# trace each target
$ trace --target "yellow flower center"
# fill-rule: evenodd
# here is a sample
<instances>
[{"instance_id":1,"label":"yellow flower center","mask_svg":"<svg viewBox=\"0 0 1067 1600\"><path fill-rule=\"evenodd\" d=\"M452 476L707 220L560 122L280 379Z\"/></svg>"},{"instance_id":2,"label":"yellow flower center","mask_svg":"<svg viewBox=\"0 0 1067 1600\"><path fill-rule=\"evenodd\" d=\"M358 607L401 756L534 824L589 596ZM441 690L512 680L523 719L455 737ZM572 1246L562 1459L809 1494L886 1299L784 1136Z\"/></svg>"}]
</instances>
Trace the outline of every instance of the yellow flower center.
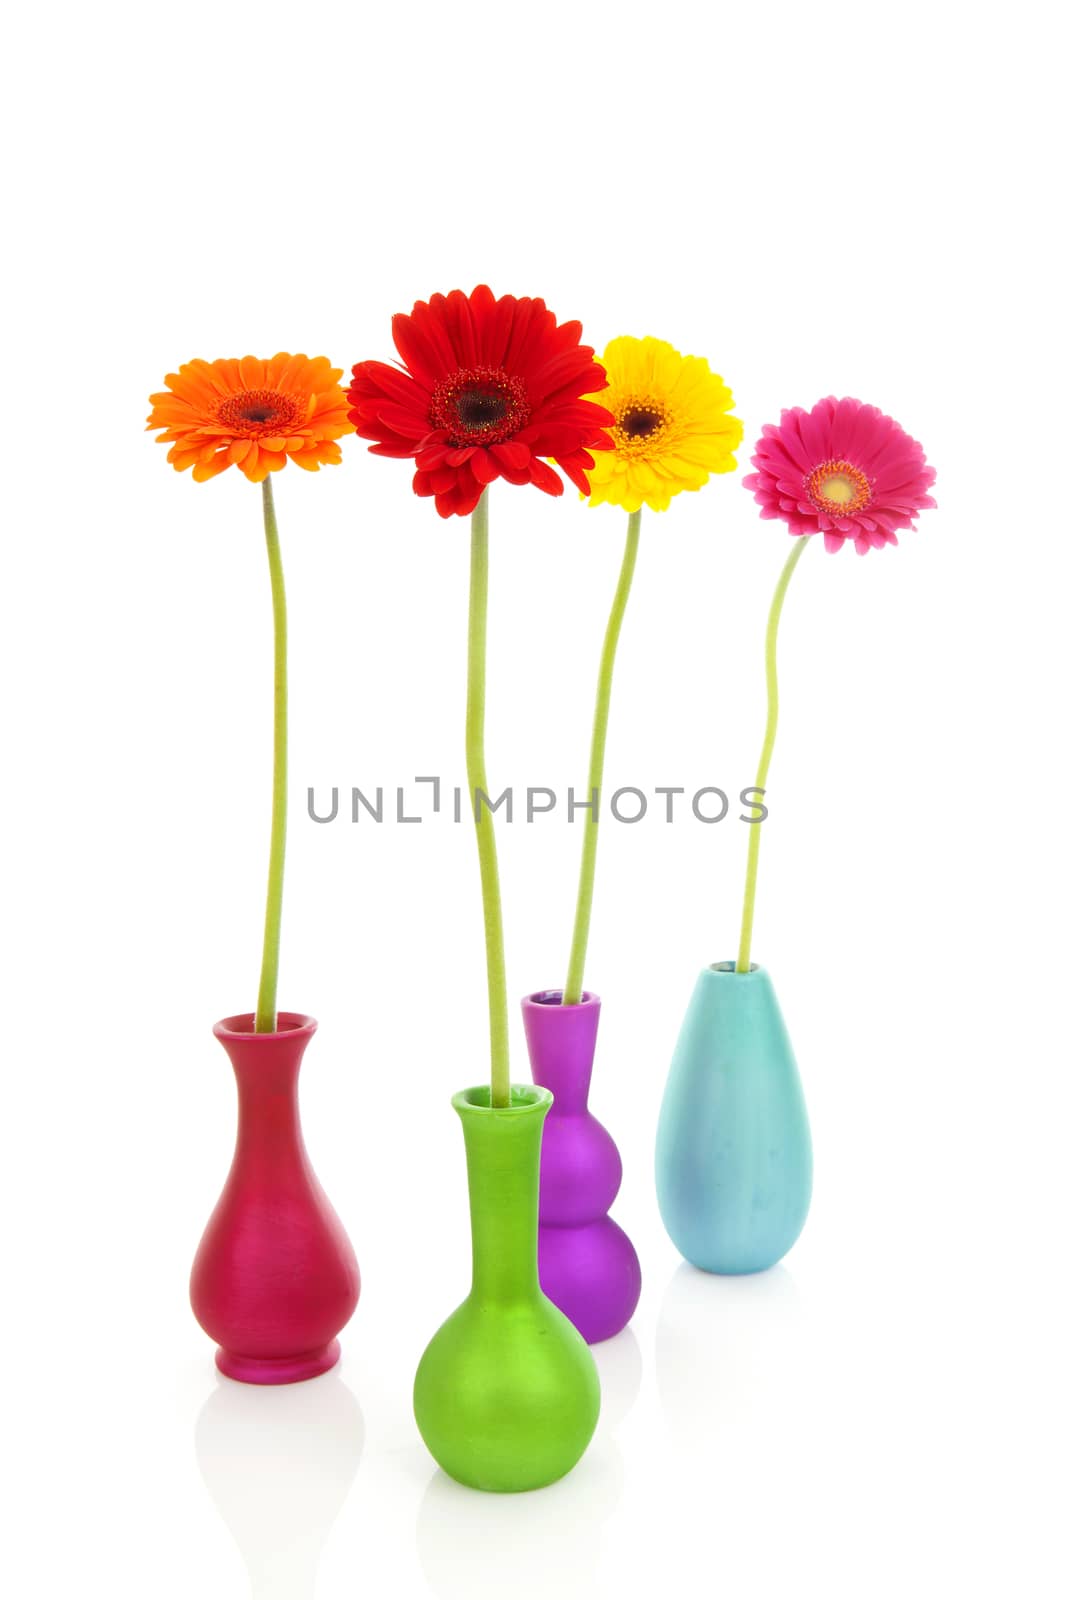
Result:
<instances>
[{"instance_id":1,"label":"yellow flower center","mask_svg":"<svg viewBox=\"0 0 1067 1600\"><path fill-rule=\"evenodd\" d=\"M305 407L291 395L273 390L247 390L223 400L216 409L216 421L227 431L243 436L268 436L303 422Z\"/></svg>"},{"instance_id":2,"label":"yellow flower center","mask_svg":"<svg viewBox=\"0 0 1067 1600\"><path fill-rule=\"evenodd\" d=\"M844 460L831 460L822 463L811 472L805 481L805 488L811 502L820 510L829 515L853 514L863 509L872 497L872 489L866 476L861 470Z\"/></svg>"},{"instance_id":3,"label":"yellow flower center","mask_svg":"<svg viewBox=\"0 0 1067 1600\"><path fill-rule=\"evenodd\" d=\"M460 369L436 385L431 396L429 415L434 428L444 430L452 446L487 445L505 442L529 423L530 411L525 385L520 378L508 376L502 369Z\"/></svg>"},{"instance_id":4,"label":"yellow flower center","mask_svg":"<svg viewBox=\"0 0 1067 1600\"><path fill-rule=\"evenodd\" d=\"M630 457L646 454L651 448L662 442L663 436L671 421L671 415L661 401L648 397L630 397L616 406L616 422L612 430L617 452Z\"/></svg>"}]
</instances>

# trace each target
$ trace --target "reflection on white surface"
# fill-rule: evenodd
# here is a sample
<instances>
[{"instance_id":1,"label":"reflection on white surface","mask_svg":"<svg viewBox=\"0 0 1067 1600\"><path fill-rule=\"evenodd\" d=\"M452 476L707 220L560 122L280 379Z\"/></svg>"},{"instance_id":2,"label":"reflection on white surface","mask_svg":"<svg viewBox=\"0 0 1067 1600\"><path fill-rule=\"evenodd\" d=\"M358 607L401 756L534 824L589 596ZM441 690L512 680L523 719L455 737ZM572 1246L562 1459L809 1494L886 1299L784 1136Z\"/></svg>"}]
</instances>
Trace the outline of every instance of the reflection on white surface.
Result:
<instances>
[{"instance_id":1,"label":"reflection on white surface","mask_svg":"<svg viewBox=\"0 0 1067 1600\"><path fill-rule=\"evenodd\" d=\"M656 1373L661 1406L670 1431L679 1444L701 1445L716 1428L746 1423L761 1409L788 1392L803 1358L803 1296L787 1269L781 1264L763 1273L731 1277L706 1274L683 1262L670 1281L663 1300L656 1335Z\"/></svg>"},{"instance_id":2,"label":"reflection on white surface","mask_svg":"<svg viewBox=\"0 0 1067 1600\"><path fill-rule=\"evenodd\" d=\"M202 1407L195 1428L195 1447L203 1481L245 1559L254 1600L312 1600L320 1553L356 1475L363 1446L363 1417L357 1401L335 1370L309 1382L271 1387L246 1385L223 1378Z\"/></svg>"},{"instance_id":3,"label":"reflection on white surface","mask_svg":"<svg viewBox=\"0 0 1067 1600\"><path fill-rule=\"evenodd\" d=\"M617 1428L632 1409L640 1389L643 1367L641 1352L632 1328L628 1326L614 1338L591 1347L598 1369L601 1383L601 1408L598 1429L610 1432Z\"/></svg>"},{"instance_id":4,"label":"reflection on white surface","mask_svg":"<svg viewBox=\"0 0 1067 1600\"><path fill-rule=\"evenodd\" d=\"M426 1578L437 1600L480 1600L484 1597L513 1600L588 1600L596 1592L603 1526L617 1505L622 1491L623 1467L619 1450L607 1434L599 1431L584 1458L568 1477L544 1490L517 1494L487 1494L461 1487L439 1470L430 1481L419 1511L416 1530L418 1554Z\"/></svg>"}]
</instances>

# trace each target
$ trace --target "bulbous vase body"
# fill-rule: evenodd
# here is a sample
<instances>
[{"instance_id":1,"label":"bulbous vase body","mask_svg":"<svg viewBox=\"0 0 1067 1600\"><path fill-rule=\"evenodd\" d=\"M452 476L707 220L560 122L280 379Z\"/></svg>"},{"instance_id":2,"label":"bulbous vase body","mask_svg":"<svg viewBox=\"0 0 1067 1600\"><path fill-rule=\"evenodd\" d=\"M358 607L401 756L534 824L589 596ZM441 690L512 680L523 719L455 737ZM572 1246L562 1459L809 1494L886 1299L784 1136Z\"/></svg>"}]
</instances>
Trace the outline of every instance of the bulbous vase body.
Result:
<instances>
[{"instance_id":1,"label":"bulbous vase body","mask_svg":"<svg viewBox=\"0 0 1067 1600\"><path fill-rule=\"evenodd\" d=\"M564 1007L560 990L528 994L521 1003L532 1074L536 1083L550 1090L554 1100L545 1122L542 1150L540 1191L539 1266L542 1290L592 1344L612 1337L628 1325L641 1292L641 1272L636 1252L626 1233L607 1215L622 1182L622 1160L613 1138L587 1107L600 1012L600 997L585 992L580 1003Z\"/></svg>"},{"instance_id":2,"label":"bulbous vase body","mask_svg":"<svg viewBox=\"0 0 1067 1600\"><path fill-rule=\"evenodd\" d=\"M770 978L761 967L739 975L730 963L720 963L700 973L678 1040L661 1108L656 1145L656 1192L664 1225L680 1253L697 1268L720 1274L754 1273L773 1266L795 1243L807 1218L812 1186L812 1151L806 1107L796 1063Z\"/></svg>"},{"instance_id":3,"label":"bulbous vase body","mask_svg":"<svg viewBox=\"0 0 1067 1600\"><path fill-rule=\"evenodd\" d=\"M238 1089L238 1126L235 1152L227 1181L202 1238L192 1269L189 1297L198 1322L217 1343L216 1365L228 1377L259 1384L290 1383L315 1376L333 1366L340 1354L336 1336L352 1315L360 1293L360 1274L353 1249L312 1168L302 1138L298 1101L298 1077L303 1053L318 1024L309 1016L280 1012L275 1033L255 1033L252 1014L227 1018L213 1028L231 1060Z\"/></svg>"},{"instance_id":4,"label":"bulbous vase body","mask_svg":"<svg viewBox=\"0 0 1067 1600\"><path fill-rule=\"evenodd\" d=\"M512 1493L546 1486L568 1473L581 1457L593 1434L599 1412L600 1390L597 1369L582 1336L540 1290L537 1268L538 1173L542 1128L552 1097L540 1087L513 1086L510 1106L492 1108L488 1086L455 1095L452 1103L461 1118L466 1148L472 1231L472 1287L468 1297L437 1332L421 1358L414 1383L414 1409L418 1428L432 1456L451 1477L471 1488Z\"/></svg>"}]
</instances>

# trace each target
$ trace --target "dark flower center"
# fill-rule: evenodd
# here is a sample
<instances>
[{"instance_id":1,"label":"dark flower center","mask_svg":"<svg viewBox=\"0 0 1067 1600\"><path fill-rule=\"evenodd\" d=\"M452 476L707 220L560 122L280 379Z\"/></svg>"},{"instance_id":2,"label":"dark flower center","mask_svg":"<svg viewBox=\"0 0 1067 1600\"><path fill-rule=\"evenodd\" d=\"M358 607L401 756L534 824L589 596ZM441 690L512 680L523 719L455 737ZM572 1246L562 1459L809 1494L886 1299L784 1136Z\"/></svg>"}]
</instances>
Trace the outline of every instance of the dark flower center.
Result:
<instances>
[{"instance_id":1,"label":"dark flower center","mask_svg":"<svg viewBox=\"0 0 1067 1600\"><path fill-rule=\"evenodd\" d=\"M622 397L615 403L616 421L612 431L616 449L620 454L632 459L643 459L647 456L654 456L661 452L668 440L672 416L667 406L657 398L646 393Z\"/></svg>"},{"instance_id":2,"label":"dark flower center","mask_svg":"<svg viewBox=\"0 0 1067 1600\"><path fill-rule=\"evenodd\" d=\"M458 394L455 404L456 414L463 426L469 429L483 429L496 426L507 417L509 408L508 397L501 393L472 389Z\"/></svg>"},{"instance_id":3,"label":"dark flower center","mask_svg":"<svg viewBox=\"0 0 1067 1600\"><path fill-rule=\"evenodd\" d=\"M264 390L252 390L228 397L217 408L216 419L224 428L236 434L248 436L267 435L299 423L303 420L302 407L293 396L276 391Z\"/></svg>"},{"instance_id":4,"label":"dark flower center","mask_svg":"<svg viewBox=\"0 0 1067 1600\"><path fill-rule=\"evenodd\" d=\"M618 427L630 439L641 439L650 437L662 425L663 417L659 412L649 407L635 407L624 412L618 423Z\"/></svg>"},{"instance_id":5,"label":"dark flower center","mask_svg":"<svg viewBox=\"0 0 1067 1600\"><path fill-rule=\"evenodd\" d=\"M459 370L437 384L432 393L429 412L433 428L445 430L450 444L456 447L502 443L526 426L531 414L523 381L499 369L479 368Z\"/></svg>"}]
</instances>

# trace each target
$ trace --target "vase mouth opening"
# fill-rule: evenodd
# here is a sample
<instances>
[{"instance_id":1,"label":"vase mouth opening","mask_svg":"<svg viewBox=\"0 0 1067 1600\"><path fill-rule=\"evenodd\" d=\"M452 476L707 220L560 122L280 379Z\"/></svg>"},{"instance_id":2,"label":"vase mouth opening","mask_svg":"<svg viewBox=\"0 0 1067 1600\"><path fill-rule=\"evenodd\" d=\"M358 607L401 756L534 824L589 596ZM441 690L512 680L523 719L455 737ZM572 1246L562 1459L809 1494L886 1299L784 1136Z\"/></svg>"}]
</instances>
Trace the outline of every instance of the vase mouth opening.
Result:
<instances>
[{"instance_id":1,"label":"vase mouth opening","mask_svg":"<svg viewBox=\"0 0 1067 1600\"><path fill-rule=\"evenodd\" d=\"M519 1083L510 1085L510 1103L506 1106L496 1106L492 1104L491 1085L480 1085L460 1091L452 1099L452 1106L461 1114L471 1113L497 1118L510 1118L546 1110L551 1106L553 1098L551 1091L536 1085Z\"/></svg>"},{"instance_id":2,"label":"vase mouth opening","mask_svg":"<svg viewBox=\"0 0 1067 1600\"><path fill-rule=\"evenodd\" d=\"M304 1034L310 1036L317 1028L317 1020L309 1015L284 1011L279 1011L276 1016L275 1031L258 1033L255 1028L255 1013L251 1012L223 1018L214 1025L213 1032L219 1039L232 1036L261 1038L265 1040Z\"/></svg>"},{"instance_id":3,"label":"vase mouth opening","mask_svg":"<svg viewBox=\"0 0 1067 1600\"><path fill-rule=\"evenodd\" d=\"M524 997L523 1004L533 1006L558 1009L573 1012L600 1004L600 996L590 991L583 990L581 1000L566 1006L563 1005L563 991L558 988L534 992Z\"/></svg>"},{"instance_id":4,"label":"vase mouth opening","mask_svg":"<svg viewBox=\"0 0 1067 1600\"><path fill-rule=\"evenodd\" d=\"M760 963L752 963L746 973L736 973L736 964L734 960L720 962L712 963L709 970L715 973L729 974L743 978L751 976L761 971Z\"/></svg>"}]
</instances>

